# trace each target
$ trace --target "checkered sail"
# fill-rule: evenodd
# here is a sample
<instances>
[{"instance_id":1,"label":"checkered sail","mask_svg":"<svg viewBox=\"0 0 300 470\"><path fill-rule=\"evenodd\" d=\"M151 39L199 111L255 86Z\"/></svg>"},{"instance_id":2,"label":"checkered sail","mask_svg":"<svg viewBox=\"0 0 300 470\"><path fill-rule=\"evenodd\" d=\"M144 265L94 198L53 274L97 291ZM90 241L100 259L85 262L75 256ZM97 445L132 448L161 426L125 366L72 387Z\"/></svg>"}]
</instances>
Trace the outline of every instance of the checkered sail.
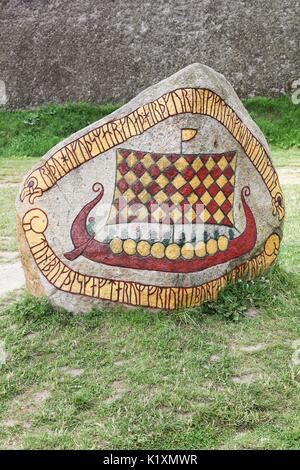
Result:
<instances>
[{"instance_id":1,"label":"checkered sail","mask_svg":"<svg viewBox=\"0 0 300 470\"><path fill-rule=\"evenodd\" d=\"M185 219L192 223L196 223L198 211L197 205L201 204L205 207L201 219L207 224L225 225L230 227L234 226L234 218L233 209L236 159L235 152L227 152L220 154L189 155L181 154L160 154L130 150L118 149L117 154L116 177L116 186L110 214L107 224L114 224L124 220L143 223L152 220L162 223L166 220L170 223L182 223ZM126 207L120 206L120 196L126 201ZM139 209L132 211L135 204L139 204ZM169 206L172 211L165 211ZM127 214L122 214L123 209Z\"/></svg>"}]
</instances>

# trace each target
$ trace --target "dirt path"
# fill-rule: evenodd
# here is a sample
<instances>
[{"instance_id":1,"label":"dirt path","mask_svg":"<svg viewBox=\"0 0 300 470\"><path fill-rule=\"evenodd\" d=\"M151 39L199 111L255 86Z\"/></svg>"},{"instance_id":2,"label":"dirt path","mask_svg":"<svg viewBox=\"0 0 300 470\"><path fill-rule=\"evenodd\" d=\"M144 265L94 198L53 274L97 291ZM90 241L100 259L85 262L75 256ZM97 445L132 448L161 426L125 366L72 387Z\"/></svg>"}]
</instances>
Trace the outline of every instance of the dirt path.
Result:
<instances>
[{"instance_id":1,"label":"dirt path","mask_svg":"<svg viewBox=\"0 0 300 470\"><path fill-rule=\"evenodd\" d=\"M19 258L19 252L15 251L0 251L0 265L6 262L10 262L15 261Z\"/></svg>"},{"instance_id":2,"label":"dirt path","mask_svg":"<svg viewBox=\"0 0 300 470\"><path fill-rule=\"evenodd\" d=\"M13 188L18 188L20 185L20 183L10 182L0 182L0 189Z\"/></svg>"},{"instance_id":3,"label":"dirt path","mask_svg":"<svg viewBox=\"0 0 300 470\"><path fill-rule=\"evenodd\" d=\"M23 270L20 261L15 261L10 263L4 263L0 264L0 296L2 296L13 290L22 288L25 284L25 280Z\"/></svg>"},{"instance_id":4,"label":"dirt path","mask_svg":"<svg viewBox=\"0 0 300 470\"><path fill-rule=\"evenodd\" d=\"M281 168L278 168L277 170L279 177L280 183L283 184L300 184L300 168L294 168L290 167L284 168L285 167Z\"/></svg>"}]
</instances>

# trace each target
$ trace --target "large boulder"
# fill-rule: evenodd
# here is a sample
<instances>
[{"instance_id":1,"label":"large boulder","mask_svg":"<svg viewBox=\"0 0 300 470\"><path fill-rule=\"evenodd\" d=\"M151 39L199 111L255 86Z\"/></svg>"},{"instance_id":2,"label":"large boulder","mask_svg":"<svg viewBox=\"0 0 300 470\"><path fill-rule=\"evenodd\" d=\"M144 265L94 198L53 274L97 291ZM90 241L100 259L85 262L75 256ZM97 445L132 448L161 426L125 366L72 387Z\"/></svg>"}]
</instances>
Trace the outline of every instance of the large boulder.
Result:
<instances>
[{"instance_id":1,"label":"large boulder","mask_svg":"<svg viewBox=\"0 0 300 470\"><path fill-rule=\"evenodd\" d=\"M46 295L54 305L76 312L88 310L93 305L107 305L117 303L148 308L167 309L196 306L208 300L215 299L223 286L239 278L251 279L265 271L276 259L281 239L284 214L283 195L266 140L225 78L208 67L200 64L193 64L146 90L112 114L76 133L49 151L25 178L17 198L18 229L22 259L29 291L36 296Z\"/></svg>"}]
</instances>

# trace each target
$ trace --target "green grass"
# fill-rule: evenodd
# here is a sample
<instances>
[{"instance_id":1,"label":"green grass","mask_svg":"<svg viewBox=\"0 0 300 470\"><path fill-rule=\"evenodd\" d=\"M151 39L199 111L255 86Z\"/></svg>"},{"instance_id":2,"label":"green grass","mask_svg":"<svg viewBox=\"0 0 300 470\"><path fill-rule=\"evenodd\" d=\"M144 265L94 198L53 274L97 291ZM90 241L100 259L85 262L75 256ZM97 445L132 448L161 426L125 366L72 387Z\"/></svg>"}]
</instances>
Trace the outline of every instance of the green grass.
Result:
<instances>
[{"instance_id":1,"label":"green grass","mask_svg":"<svg viewBox=\"0 0 300 470\"><path fill-rule=\"evenodd\" d=\"M0 391L0 447L75 449L92 448L135 449L142 448L157 449L214 449L219 448L300 449L299 399L300 368L290 364L294 349L294 341L300 338L299 310L300 306L299 277L276 267L267 276L252 283L251 293L244 302L244 307L258 308L258 315L252 319L240 317L238 322L228 321L221 313L231 308L231 304L244 295L245 286L241 284L226 290L209 315L206 310L169 314L119 309L94 310L83 316L75 316L54 310L45 299L38 300L25 296L2 312L1 320L1 336L9 356L7 363L1 367ZM255 345L257 349L249 352L243 348ZM265 295L269 288L271 295Z\"/></svg>"},{"instance_id":2,"label":"green grass","mask_svg":"<svg viewBox=\"0 0 300 470\"><path fill-rule=\"evenodd\" d=\"M225 289L217 302L207 304L200 308L169 313L134 310L122 308L95 310L81 316L55 310L45 298L37 300L19 291L0 299L0 359L6 355L6 360L0 367L0 448L47 449L158 449L300 449L299 401L300 365L292 361L300 347L300 249L298 238L300 219L300 187L292 179L283 185L287 209L284 237L278 263L263 277L247 283L240 282ZM43 115L38 123L22 129L15 120L10 129L9 145L3 146L0 164L0 250L16 250L14 201L21 177L37 159L20 157L45 153L55 142L51 140L51 132L60 140L64 136L58 132L59 112L67 112L65 120L77 115L77 124L70 120L67 134L99 118L97 105L94 116L90 116L90 105L55 107L58 114ZM292 175L299 168L300 152L292 141L293 148L284 151L285 137L280 147L275 141L274 163ZM275 111L266 111L258 100L257 119L269 119ZM28 132L34 134L29 153L24 152ZM43 136L39 144L37 130L39 126ZM52 132L44 121L51 118ZM24 147L17 147L23 139Z\"/></svg>"},{"instance_id":3,"label":"green grass","mask_svg":"<svg viewBox=\"0 0 300 470\"><path fill-rule=\"evenodd\" d=\"M16 159L12 158L8 158L0 160L0 184L15 184L20 183L22 179L26 174L33 166L39 159L37 158L27 158L23 157L23 158Z\"/></svg>"},{"instance_id":4,"label":"green grass","mask_svg":"<svg viewBox=\"0 0 300 470\"><path fill-rule=\"evenodd\" d=\"M29 111L10 111L0 110L0 158L15 158L27 156L34 157L40 157L64 138L99 119L117 109L118 105L107 105L84 103L69 103L62 105L49 105ZM300 148L300 107L292 104L290 97L286 95L278 98L253 98L244 100L244 104L254 119L262 129L272 147L284 149L291 147Z\"/></svg>"},{"instance_id":5,"label":"green grass","mask_svg":"<svg viewBox=\"0 0 300 470\"><path fill-rule=\"evenodd\" d=\"M33 158L14 159L10 159L6 159L0 160L0 239L0 251L17 251L18 248L16 234L16 216L14 208L18 188L23 177L30 169L37 160Z\"/></svg>"},{"instance_id":6,"label":"green grass","mask_svg":"<svg viewBox=\"0 0 300 470\"><path fill-rule=\"evenodd\" d=\"M34 157L40 157L56 144L73 133L98 120L114 111L119 106L115 105L100 105L84 103L68 103L64 105L50 105L38 108L33 111L8 111L0 110L0 158L15 158L27 156Z\"/></svg>"},{"instance_id":7,"label":"green grass","mask_svg":"<svg viewBox=\"0 0 300 470\"><path fill-rule=\"evenodd\" d=\"M0 188L0 212L1 216L0 221L0 251L17 251L16 228L16 215L13 209L16 196L16 189L12 187L13 188Z\"/></svg>"},{"instance_id":8,"label":"green grass","mask_svg":"<svg viewBox=\"0 0 300 470\"><path fill-rule=\"evenodd\" d=\"M288 95L287 95L272 99L263 97L257 97L244 100L244 104L252 117L262 130L271 146L286 149L292 147L300 148L300 106L294 105Z\"/></svg>"}]
</instances>

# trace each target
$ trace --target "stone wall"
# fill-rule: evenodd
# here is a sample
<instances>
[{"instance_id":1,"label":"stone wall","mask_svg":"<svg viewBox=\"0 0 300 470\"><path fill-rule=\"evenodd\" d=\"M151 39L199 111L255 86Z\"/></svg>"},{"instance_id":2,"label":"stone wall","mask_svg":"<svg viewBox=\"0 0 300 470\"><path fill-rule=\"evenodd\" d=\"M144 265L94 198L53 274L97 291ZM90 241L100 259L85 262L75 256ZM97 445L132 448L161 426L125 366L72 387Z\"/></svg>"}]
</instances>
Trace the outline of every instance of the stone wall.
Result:
<instances>
[{"instance_id":1,"label":"stone wall","mask_svg":"<svg viewBox=\"0 0 300 470\"><path fill-rule=\"evenodd\" d=\"M79 100L102 102L115 102L128 100L141 90L193 62L202 62L212 67L226 76L242 97L256 95L274 96L290 90L292 83L300 77L299 30L299 0L153 0L149 1L131 0L0 0L0 105L14 108L35 106L43 103Z\"/></svg>"}]
</instances>

